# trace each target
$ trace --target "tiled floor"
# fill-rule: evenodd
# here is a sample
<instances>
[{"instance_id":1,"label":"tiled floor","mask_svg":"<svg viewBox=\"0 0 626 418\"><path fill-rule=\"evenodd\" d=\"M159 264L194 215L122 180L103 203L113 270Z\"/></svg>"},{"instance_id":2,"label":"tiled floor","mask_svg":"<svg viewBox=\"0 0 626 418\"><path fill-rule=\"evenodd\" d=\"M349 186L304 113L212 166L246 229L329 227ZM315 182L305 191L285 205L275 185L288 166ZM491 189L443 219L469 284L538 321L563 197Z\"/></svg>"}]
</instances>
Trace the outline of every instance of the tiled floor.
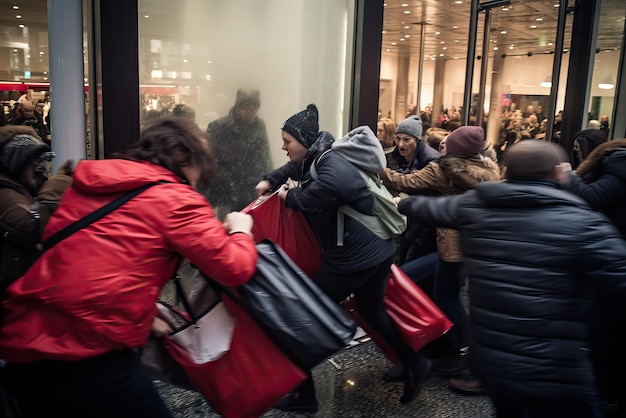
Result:
<instances>
[{"instance_id":1,"label":"tiled floor","mask_svg":"<svg viewBox=\"0 0 626 418\"><path fill-rule=\"evenodd\" d=\"M283 418L287 417L346 418L384 417L459 418L485 418L493 416L493 409L489 398L485 396L464 396L451 392L447 387L447 381L437 376L430 376L418 398L406 406L399 403L403 387L402 383L387 383L381 377L391 364L380 352L372 342L366 342L344 350L320 365L313 370L320 407L316 414L296 413L288 413L276 410L270 410L262 417ZM219 417L204 401L199 394L170 386L160 382L156 382L160 392L174 416L178 418Z\"/></svg>"}]
</instances>

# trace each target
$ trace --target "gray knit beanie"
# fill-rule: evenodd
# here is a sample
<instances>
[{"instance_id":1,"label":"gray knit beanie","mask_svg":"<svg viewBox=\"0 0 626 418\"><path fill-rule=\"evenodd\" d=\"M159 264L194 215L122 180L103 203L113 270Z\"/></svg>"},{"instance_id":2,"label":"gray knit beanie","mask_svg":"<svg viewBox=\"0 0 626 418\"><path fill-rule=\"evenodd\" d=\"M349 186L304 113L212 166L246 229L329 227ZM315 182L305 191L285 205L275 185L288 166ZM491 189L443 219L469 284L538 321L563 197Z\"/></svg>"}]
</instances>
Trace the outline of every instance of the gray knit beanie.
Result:
<instances>
[{"instance_id":1,"label":"gray knit beanie","mask_svg":"<svg viewBox=\"0 0 626 418\"><path fill-rule=\"evenodd\" d=\"M418 140L422 140L423 124L421 119L418 115L413 115L401 121L397 126L396 130L396 134L401 133L405 133L414 137Z\"/></svg>"}]
</instances>

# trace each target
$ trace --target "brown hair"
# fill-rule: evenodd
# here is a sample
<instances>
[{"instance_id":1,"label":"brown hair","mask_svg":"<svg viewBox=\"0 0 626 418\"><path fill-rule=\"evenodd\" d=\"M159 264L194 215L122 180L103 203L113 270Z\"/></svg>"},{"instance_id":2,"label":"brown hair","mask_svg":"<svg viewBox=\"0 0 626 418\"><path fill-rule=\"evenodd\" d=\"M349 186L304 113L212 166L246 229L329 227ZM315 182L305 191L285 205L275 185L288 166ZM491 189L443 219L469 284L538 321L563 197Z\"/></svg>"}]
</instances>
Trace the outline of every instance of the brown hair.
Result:
<instances>
[{"instance_id":1,"label":"brown hair","mask_svg":"<svg viewBox=\"0 0 626 418\"><path fill-rule=\"evenodd\" d=\"M182 118L164 117L147 124L141 131L139 142L134 145L119 157L136 161L146 161L163 166L176 174L182 179L187 180L179 167L183 166L190 166L197 167L201 172L201 181L208 181L213 177L216 171L216 162L213 152L209 147L206 135L195 123Z\"/></svg>"},{"instance_id":2,"label":"brown hair","mask_svg":"<svg viewBox=\"0 0 626 418\"><path fill-rule=\"evenodd\" d=\"M395 146L395 139L396 125L392 119L384 117L377 122L382 124L385 135L385 143L382 144L384 148L389 148Z\"/></svg>"}]
</instances>

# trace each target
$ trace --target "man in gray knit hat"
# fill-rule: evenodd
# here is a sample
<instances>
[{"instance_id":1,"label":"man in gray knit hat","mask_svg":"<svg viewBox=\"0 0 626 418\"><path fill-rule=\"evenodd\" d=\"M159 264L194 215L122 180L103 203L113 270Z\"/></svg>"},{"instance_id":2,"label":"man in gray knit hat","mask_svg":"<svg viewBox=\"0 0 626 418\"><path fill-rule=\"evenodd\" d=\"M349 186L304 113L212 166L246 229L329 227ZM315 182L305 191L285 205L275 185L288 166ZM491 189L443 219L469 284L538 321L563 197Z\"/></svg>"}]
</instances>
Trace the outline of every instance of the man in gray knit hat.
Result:
<instances>
[{"instance_id":1,"label":"man in gray knit hat","mask_svg":"<svg viewBox=\"0 0 626 418\"><path fill-rule=\"evenodd\" d=\"M397 171L403 174L407 174L414 170L418 170L424 167L431 161L441 157L440 153L426 144L423 140L423 127L422 122L419 116L413 115L401 121L397 126L396 131L396 148L391 154L388 166L391 170Z\"/></svg>"}]
</instances>

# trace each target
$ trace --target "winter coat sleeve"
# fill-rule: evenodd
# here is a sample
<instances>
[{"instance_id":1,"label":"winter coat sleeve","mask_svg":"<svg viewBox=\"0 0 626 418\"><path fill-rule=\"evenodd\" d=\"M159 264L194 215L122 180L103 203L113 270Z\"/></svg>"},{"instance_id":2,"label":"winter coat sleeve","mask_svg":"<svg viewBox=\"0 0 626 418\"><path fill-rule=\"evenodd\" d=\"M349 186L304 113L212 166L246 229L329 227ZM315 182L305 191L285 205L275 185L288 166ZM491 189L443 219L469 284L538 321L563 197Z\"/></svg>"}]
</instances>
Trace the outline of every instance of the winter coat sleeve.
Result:
<instances>
[{"instance_id":1,"label":"winter coat sleeve","mask_svg":"<svg viewBox=\"0 0 626 418\"><path fill-rule=\"evenodd\" d=\"M56 174L47 180L42 187L37 197L40 203L39 211L43 225L47 224L50 216L58 206L61 200L61 198L66 189L71 185L72 177L64 174Z\"/></svg>"},{"instance_id":2,"label":"winter coat sleeve","mask_svg":"<svg viewBox=\"0 0 626 418\"><path fill-rule=\"evenodd\" d=\"M168 211L164 212L165 218L163 228L168 245L171 249L189 260L209 277L227 286L238 286L249 280L256 270L257 256L255 244L252 238L245 234L239 233L228 235L221 222L215 215L212 209L200 194L190 190L180 194L178 200L172 203Z\"/></svg>"},{"instance_id":3,"label":"winter coat sleeve","mask_svg":"<svg viewBox=\"0 0 626 418\"><path fill-rule=\"evenodd\" d=\"M28 200L26 196L15 189L7 188L3 190L3 198L0 204L0 232L5 242L9 244L31 249L35 249L40 240L43 229L49 218L47 214L45 221L39 214L37 203Z\"/></svg>"},{"instance_id":4,"label":"winter coat sleeve","mask_svg":"<svg viewBox=\"0 0 626 418\"><path fill-rule=\"evenodd\" d=\"M614 304L624 312L624 304L626 300L626 242L615 228L599 215L594 218L581 233L577 241L580 245L578 255L575 259L578 264L574 270L579 272L588 285L596 289L600 300Z\"/></svg>"},{"instance_id":5,"label":"winter coat sleeve","mask_svg":"<svg viewBox=\"0 0 626 418\"><path fill-rule=\"evenodd\" d=\"M453 228L457 229L458 218L457 211L459 206L474 195L475 191L469 191L464 194L444 197L438 197L414 195L399 202L398 207L400 213L407 215L410 219L418 222L431 223L441 227Z\"/></svg>"},{"instance_id":6,"label":"winter coat sleeve","mask_svg":"<svg viewBox=\"0 0 626 418\"><path fill-rule=\"evenodd\" d=\"M595 210L600 210L609 205L614 201L617 196L622 196L626 195L626 184L616 176L612 174L606 173L602 175L594 182L587 184L580 175L574 171L570 171L568 175L569 183L568 190L584 200Z\"/></svg>"},{"instance_id":7,"label":"winter coat sleeve","mask_svg":"<svg viewBox=\"0 0 626 418\"><path fill-rule=\"evenodd\" d=\"M416 170L407 174L403 174L388 168L380 175L385 185L399 191L409 193L416 193L437 190L439 183L439 179L440 175L437 163L431 162L427 166L420 170Z\"/></svg>"},{"instance_id":8,"label":"winter coat sleeve","mask_svg":"<svg viewBox=\"0 0 626 418\"><path fill-rule=\"evenodd\" d=\"M290 178L296 180L300 180L300 174L298 173L298 169L297 164L290 162L272 171L263 177L268 180L273 187L283 184Z\"/></svg>"}]
</instances>

